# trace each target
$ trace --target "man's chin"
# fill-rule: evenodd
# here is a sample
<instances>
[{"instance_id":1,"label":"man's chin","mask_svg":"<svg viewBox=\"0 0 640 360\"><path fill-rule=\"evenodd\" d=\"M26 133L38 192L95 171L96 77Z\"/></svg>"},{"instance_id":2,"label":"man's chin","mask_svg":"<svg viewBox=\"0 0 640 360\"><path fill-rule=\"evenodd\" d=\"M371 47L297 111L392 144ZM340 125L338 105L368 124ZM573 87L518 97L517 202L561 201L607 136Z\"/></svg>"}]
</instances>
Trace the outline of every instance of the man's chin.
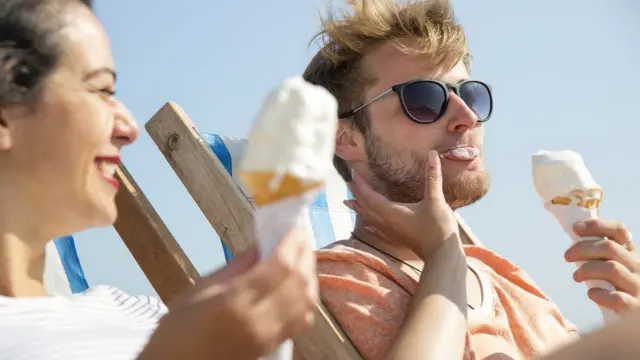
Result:
<instances>
[{"instance_id":1,"label":"man's chin","mask_svg":"<svg viewBox=\"0 0 640 360\"><path fill-rule=\"evenodd\" d=\"M472 170L468 169L458 173L452 178L445 176L443 190L448 204L454 209L460 208L476 202L486 195L489 188L490 180L487 172L482 168L477 168Z\"/></svg>"}]
</instances>

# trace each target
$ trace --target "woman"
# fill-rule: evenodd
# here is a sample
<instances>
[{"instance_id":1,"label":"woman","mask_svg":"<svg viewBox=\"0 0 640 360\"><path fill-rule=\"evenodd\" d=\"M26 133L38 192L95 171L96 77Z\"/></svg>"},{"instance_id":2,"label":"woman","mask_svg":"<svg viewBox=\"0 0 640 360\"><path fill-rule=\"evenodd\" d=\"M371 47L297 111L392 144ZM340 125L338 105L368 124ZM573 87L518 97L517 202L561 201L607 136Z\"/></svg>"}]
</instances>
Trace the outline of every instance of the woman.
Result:
<instances>
[{"instance_id":1,"label":"woman","mask_svg":"<svg viewBox=\"0 0 640 360\"><path fill-rule=\"evenodd\" d=\"M0 359L216 359L255 359L271 351L282 341L311 324L317 288L314 272L314 258L308 241L294 234L284 239L272 258L258 264L255 250L250 251L219 272L204 278L166 310L158 300L129 296L112 287L99 287L69 298L47 296L43 283L44 249L48 240L95 226L111 225L117 216L114 200L118 185L114 175L121 148L133 142L138 136L138 128L125 108L114 98L115 70L107 36L91 9L90 0L1 0L0 8Z\"/></svg>"}]
</instances>

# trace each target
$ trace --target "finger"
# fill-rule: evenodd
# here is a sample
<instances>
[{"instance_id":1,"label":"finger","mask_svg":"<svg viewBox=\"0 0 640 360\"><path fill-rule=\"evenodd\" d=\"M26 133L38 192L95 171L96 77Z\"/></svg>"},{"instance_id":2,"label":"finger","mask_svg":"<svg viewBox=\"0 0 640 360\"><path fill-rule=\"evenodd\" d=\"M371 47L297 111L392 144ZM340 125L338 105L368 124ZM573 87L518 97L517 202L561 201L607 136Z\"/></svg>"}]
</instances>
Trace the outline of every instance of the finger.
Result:
<instances>
[{"instance_id":1,"label":"finger","mask_svg":"<svg viewBox=\"0 0 640 360\"><path fill-rule=\"evenodd\" d=\"M429 152L428 161L426 168L425 189L424 188L425 197L433 200L437 199L440 200L444 200L443 188L442 179L441 164L439 156L437 151L433 150Z\"/></svg>"},{"instance_id":2,"label":"finger","mask_svg":"<svg viewBox=\"0 0 640 360\"><path fill-rule=\"evenodd\" d=\"M386 213L392 204L386 197L372 189L370 185L356 172L354 171L352 175L353 181L348 185L353 194L355 199L362 208L378 215L379 217Z\"/></svg>"},{"instance_id":3,"label":"finger","mask_svg":"<svg viewBox=\"0 0 640 360\"><path fill-rule=\"evenodd\" d=\"M606 237L614 241L619 244L624 245L631 241L631 235L623 223L613 220L590 219L585 221L577 222L573 228L575 233L580 236L589 236Z\"/></svg>"},{"instance_id":4,"label":"finger","mask_svg":"<svg viewBox=\"0 0 640 360\"><path fill-rule=\"evenodd\" d=\"M640 266L636 255L628 251L621 245L609 239L602 239L598 240L586 240L578 242L571 246L565 253L565 259L569 262L589 261L600 260L604 261L609 260L618 262L627 268L632 272L640 272Z\"/></svg>"},{"instance_id":5,"label":"finger","mask_svg":"<svg viewBox=\"0 0 640 360\"><path fill-rule=\"evenodd\" d=\"M601 306L615 311L619 313L622 313L638 307L638 301L632 296L626 293L618 291L612 291L599 288L593 288L588 290L588 297L597 304Z\"/></svg>"},{"instance_id":6,"label":"finger","mask_svg":"<svg viewBox=\"0 0 640 360\"><path fill-rule=\"evenodd\" d=\"M635 296L639 295L640 291L640 285L637 277L625 267L616 261L590 261L583 264L579 269L575 271L573 276L575 281L580 282L591 280L604 280L609 282L617 289Z\"/></svg>"}]
</instances>

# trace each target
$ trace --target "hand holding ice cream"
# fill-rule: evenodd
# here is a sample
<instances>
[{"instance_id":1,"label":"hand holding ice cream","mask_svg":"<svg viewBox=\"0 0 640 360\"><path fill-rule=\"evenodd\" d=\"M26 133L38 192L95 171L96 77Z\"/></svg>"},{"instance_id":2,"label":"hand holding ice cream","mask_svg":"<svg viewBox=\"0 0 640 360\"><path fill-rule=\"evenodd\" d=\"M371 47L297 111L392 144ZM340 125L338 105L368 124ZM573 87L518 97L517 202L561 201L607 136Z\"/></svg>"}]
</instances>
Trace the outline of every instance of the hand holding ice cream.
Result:
<instances>
[{"instance_id":1,"label":"hand holding ice cream","mask_svg":"<svg viewBox=\"0 0 640 360\"><path fill-rule=\"evenodd\" d=\"M599 186L592 177L578 153L567 151L540 151L532 156L532 174L535 187L545 207L557 220L574 242L597 239L586 239L579 236L573 231L574 224L579 221L599 218L599 206L602 194ZM587 281L588 288L598 287L608 290L616 290L609 282L599 280ZM613 321L618 317L612 310L601 307L605 321ZM578 263L579 268L584 264Z\"/></svg>"},{"instance_id":2,"label":"hand holding ice cream","mask_svg":"<svg viewBox=\"0 0 640 360\"><path fill-rule=\"evenodd\" d=\"M532 174L535 187L545 207L557 220L574 242L574 246L566 252L567 261L576 262L579 268L573 277L578 281L584 281L590 289L589 297L599 304L606 323L612 322L620 316L616 313L626 310L627 306L616 303L618 298L626 303L637 302L640 294L640 260L621 245L630 243L630 234L619 222L599 221L599 208L603 193L602 188L595 182L578 153L567 151L540 151L532 156ZM587 225L584 230L576 229L575 225ZM637 286L628 286L630 282L635 282ZM615 229L625 229L616 233Z\"/></svg>"}]
</instances>

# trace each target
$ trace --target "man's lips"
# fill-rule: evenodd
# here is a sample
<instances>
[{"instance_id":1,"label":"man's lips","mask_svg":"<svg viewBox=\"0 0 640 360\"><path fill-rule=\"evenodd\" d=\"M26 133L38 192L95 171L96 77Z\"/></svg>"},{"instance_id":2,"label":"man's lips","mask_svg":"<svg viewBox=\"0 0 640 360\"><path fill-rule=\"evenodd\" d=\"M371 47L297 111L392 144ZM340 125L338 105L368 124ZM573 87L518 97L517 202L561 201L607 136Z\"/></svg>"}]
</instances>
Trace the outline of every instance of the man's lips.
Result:
<instances>
[{"instance_id":1,"label":"man's lips","mask_svg":"<svg viewBox=\"0 0 640 360\"><path fill-rule=\"evenodd\" d=\"M467 162L472 161L477 158L480 154L480 150L476 147L472 145L465 144L461 144L440 153L441 158L453 161L463 162Z\"/></svg>"}]
</instances>

